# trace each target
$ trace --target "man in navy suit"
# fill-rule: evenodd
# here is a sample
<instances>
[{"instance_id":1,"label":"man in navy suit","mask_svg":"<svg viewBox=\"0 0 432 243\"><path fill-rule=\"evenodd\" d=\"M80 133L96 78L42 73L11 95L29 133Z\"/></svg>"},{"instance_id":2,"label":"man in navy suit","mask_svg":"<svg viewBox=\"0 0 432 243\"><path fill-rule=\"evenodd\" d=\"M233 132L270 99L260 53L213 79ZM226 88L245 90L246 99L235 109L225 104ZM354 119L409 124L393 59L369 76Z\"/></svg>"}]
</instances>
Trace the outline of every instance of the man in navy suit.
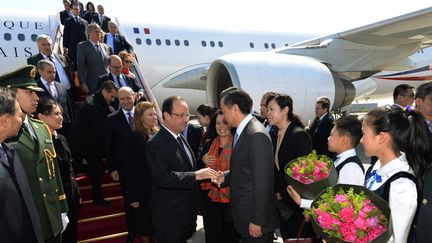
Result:
<instances>
[{"instance_id":1,"label":"man in navy suit","mask_svg":"<svg viewBox=\"0 0 432 243\"><path fill-rule=\"evenodd\" d=\"M79 15L80 9L76 3L72 3L71 6L72 12L72 16L65 21L63 36L63 45L65 53L67 53L75 66L74 68L76 71L77 51L77 45L82 41L87 40L86 32L86 28L88 24L86 20L82 19Z\"/></svg>"},{"instance_id":2,"label":"man in navy suit","mask_svg":"<svg viewBox=\"0 0 432 243\"><path fill-rule=\"evenodd\" d=\"M123 65L122 61L120 57L116 55L111 55L108 59L108 65L110 72L106 74L99 76L97 80L98 86L96 87L100 88L100 85L104 82L110 80L114 82L119 88L124 87L126 86L131 88L134 92L139 92L140 88L136 83L135 79L123 74L122 71Z\"/></svg>"},{"instance_id":3,"label":"man in navy suit","mask_svg":"<svg viewBox=\"0 0 432 243\"><path fill-rule=\"evenodd\" d=\"M271 139L268 133L260 122L250 114L252 107L252 99L247 93L235 87L232 87L222 91L220 105L225 119L229 125L236 128L236 132L234 136L233 147L231 158L230 171L223 174L219 173L218 182L219 184L223 182L223 186L230 186L230 198L233 222L236 230L241 236L243 243L254 242L259 242L268 243L273 242L273 232L279 225L279 221L276 209L276 205L274 188L274 162L273 149Z\"/></svg>"},{"instance_id":4,"label":"man in navy suit","mask_svg":"<svg viewBox=\"0 0 432 243\"><path fill-rule=\"evenodd\" d=\"M71 126L72 118L72 109L69 97L66 88L60 83L55 81L56 73L54 63L48 60L40 60L37 64L38 73L40 74L40 78L36 80L38 86L44 90L43 92L37 92L39 98L46 97L52 99L58 103L62 106L63 114L63 126L62 130L63 134L67 135L68 131Z\"/></svg>"},{"instance_id":5,"label":"man in navy suit","mask_svg":"<svg viewBox=\"0 0 432 243\"><path fill-rule=\"evenodd\" d=\"M112 21L109 21L108 24L109 33L107 33L104 37L104 42L112 48L114 54L118 55L120 51L126 51L130 54L133 50L133 49L132 45L128 42L124 36L118 33L118 28L116 23Z\"/></svg>"},{"instance_id":6,"label":"man in navy suit","mask_svg":"<svg viewBox=\"0 0 432 243\"><path fill-rule=\"evenodd\" d=\"M156 135L147 142L146 156L153 182L151 204L152 221L155 227L155 234L157 243L184 243L194 230L196 222L197 210L197 204L200 198L198 183L195 181L206 179L215 179L217 174L214 170L207 168L195 171L195 157L187 141L181 134L188 124L189 116L189 111L187 103L180 96L173 96L166 99L163 104L162 109L164 124Z\"/></svg>"},{"instance_id":7,"label":"man in navy suit","mask_svg":"<svg viewBox=\"0 0 432 243\"><path fill-rule=\"evenodd\" d=\"M316 102L315 107L315 111L316 117L310 128L308 130L309 134L312 136L313 148L319 155L326 155L331 158L335 156L335 153L329 151L327 142L331 131L333 128L333 116L329 113L330 107L330 100L326 97L319 97Z\"/></svg>"}]
</instances>

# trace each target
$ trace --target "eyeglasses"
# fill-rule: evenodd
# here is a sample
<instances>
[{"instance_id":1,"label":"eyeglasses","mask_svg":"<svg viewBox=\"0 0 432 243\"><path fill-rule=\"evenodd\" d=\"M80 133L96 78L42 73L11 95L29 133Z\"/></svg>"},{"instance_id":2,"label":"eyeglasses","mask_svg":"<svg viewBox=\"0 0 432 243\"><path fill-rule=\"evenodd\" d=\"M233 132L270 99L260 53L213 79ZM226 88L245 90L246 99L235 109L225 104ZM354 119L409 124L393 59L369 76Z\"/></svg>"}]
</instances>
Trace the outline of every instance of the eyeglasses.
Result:
<instances>
[{"instance_id":1,"label":"eyeglasses","mask_svg":"<svg viewBox=\"0 0 432 243\"><path fill-rule=\"evenodd\" d=\"M413 93L409 94L405 94L400 96L406 97L413 98L415 97L415 94Z\"/></svg>"},{"instance_id":2,"label":"eyeglasses","mask_svg":"<svg viewBox=\"0 0 432 243\"><path fill-rule=\"evenodd\" d=\"M186 118L190 117L190 114L188 113L182 113L178 114L178 113L171 112L171 116L172 115L176 116L182 119L186 117Z\"/></svg>"}]
</instances>

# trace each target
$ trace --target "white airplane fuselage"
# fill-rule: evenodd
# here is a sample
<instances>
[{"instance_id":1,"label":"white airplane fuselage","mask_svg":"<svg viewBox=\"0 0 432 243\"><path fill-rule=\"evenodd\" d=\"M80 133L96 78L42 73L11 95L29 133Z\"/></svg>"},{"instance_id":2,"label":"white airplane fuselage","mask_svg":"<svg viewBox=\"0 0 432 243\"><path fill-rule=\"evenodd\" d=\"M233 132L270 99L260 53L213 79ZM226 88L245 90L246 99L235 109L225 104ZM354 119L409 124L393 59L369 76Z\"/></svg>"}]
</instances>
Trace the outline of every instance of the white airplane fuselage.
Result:
<instances>
[{"instance_id":1,"label":"white airplane fuselage","mask_svg":"<svg viewBox=\"0 0 432 243\"><path fill-rule=\"evenodd\" d=\"M266 52L312 38L317 35L261 32L239 32L166 26L123 21L122 19L116 19L121 32L132 45L137 56L140 69L151 88L160 105L166 97L173 95L179 95L185 98L190 106L191 113L194 113L197 106L202 103L206 103L206 70L215 59L226 54L249 51L260 52ZM54 37L54 33L57 23L55 16L34 13L30 15L0 11L2 17L0 23L0 73L8 72L19 66L26 64L26 59L39 52L35 41L38 34L46 34ZM431 51L427 49L417 53L402 63L401 68L407 69L430 63ZM376 83L376 89L367 96L370 98L388 96L398 83L387 79L382 85L375 79L371 78L366 82ZM411 83L417 87L424 80Z\"/></svg>"}]
</instances>

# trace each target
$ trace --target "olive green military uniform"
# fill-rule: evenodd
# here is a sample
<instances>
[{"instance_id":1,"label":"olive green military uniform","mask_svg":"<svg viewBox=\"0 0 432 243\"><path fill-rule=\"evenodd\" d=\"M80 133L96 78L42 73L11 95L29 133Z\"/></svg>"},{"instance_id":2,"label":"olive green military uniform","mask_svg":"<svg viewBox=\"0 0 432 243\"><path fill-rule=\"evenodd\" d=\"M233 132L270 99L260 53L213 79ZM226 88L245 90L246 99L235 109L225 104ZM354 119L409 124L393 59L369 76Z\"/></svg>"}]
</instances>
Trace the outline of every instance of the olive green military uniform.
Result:
<instances>
[{"instance_id":1,"label":"olive green military uniform","mask_svg":"<svg viewBox=\"0 0 432 243\"><path fill-rule=\"evenodd\" d=\"M35 205L38 212L45 242L61 242L61 232L63 228L61 213L66 213L68 209L57 162L51 134L48 128L42 121L28 117L24 120L20 133L17 138L18 142L16 151L20 158L28 180ZM38 91L37 84L31 76L35 66L27 65L13 72L0 76L0 86L4 86L14 88L28 89Z\"/></svg>"}]
</instances>

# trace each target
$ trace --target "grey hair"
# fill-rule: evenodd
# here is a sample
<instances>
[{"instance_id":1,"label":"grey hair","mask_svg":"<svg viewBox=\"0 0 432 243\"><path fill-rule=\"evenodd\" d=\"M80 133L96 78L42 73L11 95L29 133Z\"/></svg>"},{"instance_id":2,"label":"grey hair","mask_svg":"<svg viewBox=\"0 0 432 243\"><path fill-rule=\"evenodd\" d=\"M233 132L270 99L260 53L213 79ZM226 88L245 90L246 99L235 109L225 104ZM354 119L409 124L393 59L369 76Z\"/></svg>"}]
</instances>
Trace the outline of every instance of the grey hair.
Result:
<instances>
[{"instance_id":1,"label":"grey hair","mask_svg":"<svg viewBox=\"0 0 432 243\"><path fill-rule=\"evenodd\" d=\"M4 87L0 87L0 116L1 116L6 114L14 116L16 111L15 103L16 97L16 93L14 90Z\"/></svg>"},{"instance_id":2,"label":"grey hair","mask_svg":"<svg viewBox=\"0 0 432 243\"><path fill-rule=\"evenodd\" d=\"M52 40L50 36L43 34L39 35L38 35L36 39L37 44L38 43L42 40L46 40L52 43Z\"/></svg>"},{"instance_id":3,"label":"grey hair","mask_svg":"<svg viewBox=\"0 0 432 243\"><path fill-rule=\"evenodd\" d=\"M38 61L37 65L37 69L40 70L44 70L47 65L49 65L53 67L55 67L54 63L48 60L43 59L39 61Z\"/></svg>"},{"instance_id":4,"label":"grey hair","mask_svg":"<svg viewBox=\"0 0 432 243\"><path fill-rule=\"evenodd\" d=\"M88 34L93 31L98 30L102 32L102 31L101 27L98 24L94 23L90 23L92 24L88 24L86 31L87 35Z\"/></svg>"}]
</instances>

